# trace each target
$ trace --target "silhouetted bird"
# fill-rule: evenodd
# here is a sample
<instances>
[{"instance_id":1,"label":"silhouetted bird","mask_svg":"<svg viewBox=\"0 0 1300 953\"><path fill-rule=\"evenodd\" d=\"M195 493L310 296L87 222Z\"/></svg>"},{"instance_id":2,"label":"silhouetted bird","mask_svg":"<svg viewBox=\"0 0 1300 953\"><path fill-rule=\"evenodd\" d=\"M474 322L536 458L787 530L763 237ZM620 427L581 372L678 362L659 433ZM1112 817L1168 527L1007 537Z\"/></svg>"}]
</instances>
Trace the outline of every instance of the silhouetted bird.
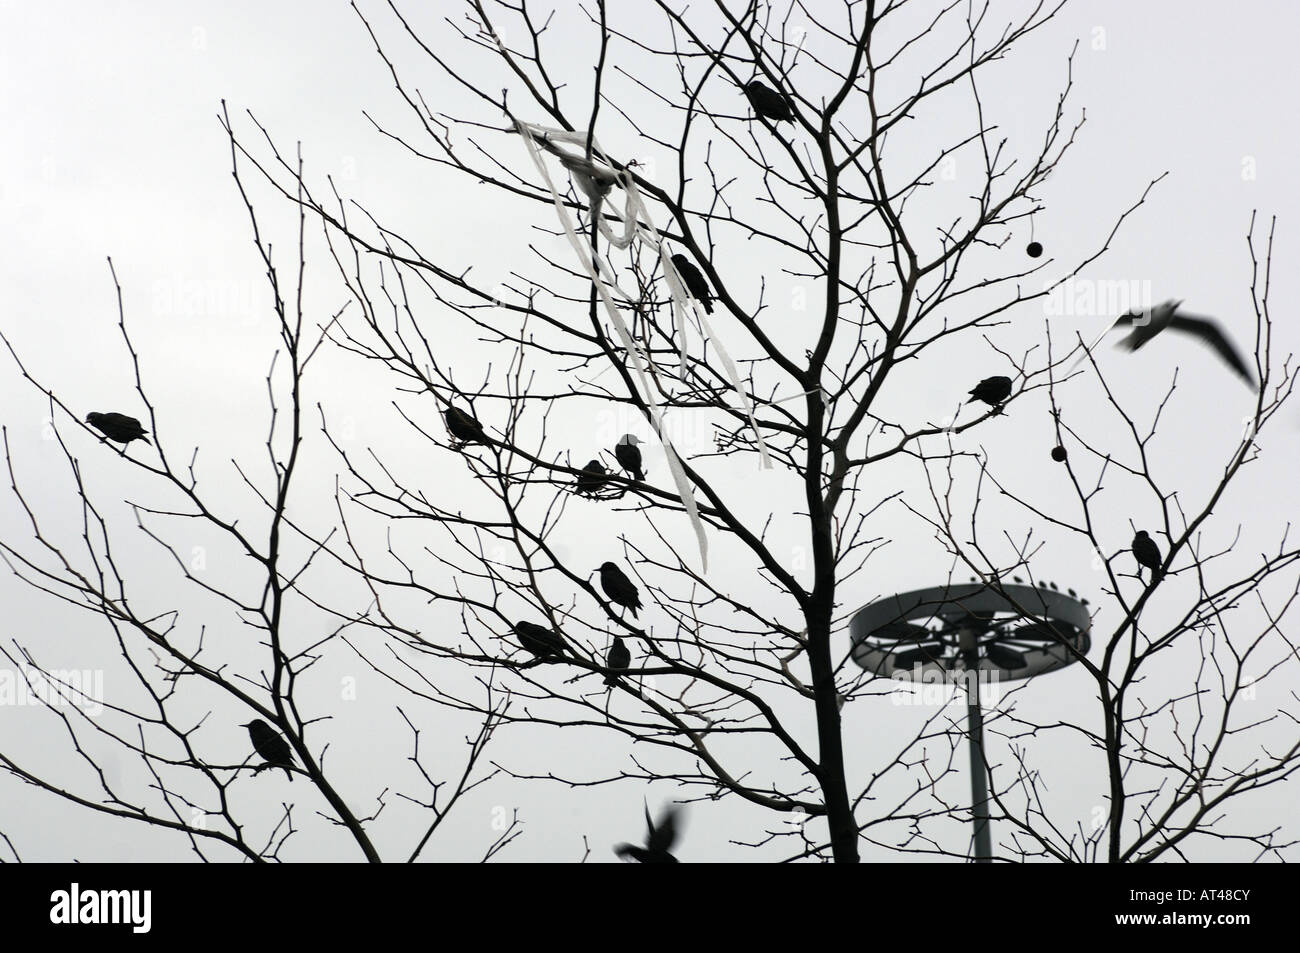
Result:
<instances>
[{"instance_id":1,"label":"silhouetted bird","mask_svg":"<svg viewBox=\"0 0 1300 953\"><path fill-rule=\"evenodd\" d=\"M622 468L631 473L636 480L640 481L644 480L644 474L642 468L642 455L637 445L640 441L635 435L627 434L622 437L614 449L615 457Z\"/></svg>"},{"instance_id":2,"label":"silhouetted bird","mask_svg":"<svg viewBox=\"0 0 1300 953\"><path fill-rule=\"evenodd\" d=\"M755 113L775 122L784 121L794 122L794 116L790 102L783 93L771 89L756 78L742 87Z\"/></svg>"},{"instance_id":3,"label":"silhouetted bird","mask_svg":"<svg viewBox=\"0 0 1300 953\"><path fill-rule=\"evenodd\" d=\"M539 659L562 658L567 648L562 636L552 630L531 622L521 620L514 625L513 629L523 648Z\"/></svg>"},{"instance_id":4,"label":"silhouetted bird","mask_svg":"<svg viewBox=\"0 0 1300 953\"><path fill-rule=\"evenodd\" d=\"M600 579L602 588L611 601L619 605L631 609L635 618L642 605L637 588L619 568L613 562L605 562L600 567Z\"/></svg>"},{"instance_id":5,"label":"silhouetted bird","mask_svg":"<svg viewBox=\"0 0 1300 953\"><path fill-rule=\"evenodd\" d=\"M644 847L626 843L617 845L613 850L621 859L633 859L640 863L678 863L677 859L669 852L677 839L677 820L681 810L675 806L666 810L661 816L657 827L652 820L646 807L645 814L648 829Z\"/></svg>"},{"instance_id":6,"label":"silhouetted bird","mask_svg":"<svg viewBox=\"0 0 1300 953\"><path fill-rule=\"evenodd\" d=\"M978 400L994 407L999 407L1010 395L1012 388L1012 382L1010 378L1005 376L993 376L983 380L969 392L971 398L967 403Z\"/></svg>"},{"instance_id":7,"label":"silhouetted bird","mask_svg":"<svg viewBox=\"0 0 1300 953\"><path fill-rule=\"evenodd\" d=\"M1161 568L1162 558L1158 545L1152 540L1146 531L1138 531L1132 542L1132 551L1138 563L1152 571L1154 581L1162 576Z\"/></svg>"},{"instance_id":8,"label":"silhouetted bird","mask_svg":"<svg viewBox=\"0 0 1300 953\"><path fill-rule=\"evenodd\" d=\"M612 685L616 683L619 674L625 673L631 662L631 654L622 638L616 636L606 658L606 666L614 672L606 675L604 681L604 685Z\"/></svg>"},{"instance_id":9,"label":"silhouetted bird","mask_svg":"<svg viewBox=\"0 0 1300 953\"><path fill-rule=\"evenodd\" d=\"M700 301L707 314L713 314L711 290L701 271L684 255L679 253L670 256L675 268L690 296Z\"/></svg>"},{"instance_id":10,"label":"silhouetted bird","mask_svg":"<svg viewBox=\"0 0 1300 953\"><path fill-rule=\"evenodd\" d=\"M609 483L607 469L597 460L593 459L584 466L576 482L576 490L580 495L594 496Z\"/></svg>"},{"instance_id":11,"label":"silhouetted bird","mask_svg":"<svg viewBox=\"0 0 1300 953\"><path fill-rule=\"evenodd\" d=\"M110 440L126 445L133 440L139 439L148 444L150 443L140 421L135 418L117 413L106 413L90 412L84 421L99 430Z\"/></svg>"},{"instance_id":12,"label":"silhouetted bird","mask_svg":"<svg viewBox=\"0 0 1300 953\"><path fill-rule=\"evenodd\" d=\"M1256 382L1253 374L1216 321L1214 319L1177 312L1182 301L1170 300L1155 306L1147 311L1129 312L1119 318L1114 325L1134 325L1134 330L1118 344L1130 351L1138 350L1167 328L1195 336L1214 349L1230 368L1254 388Z\"/></svg>"},{"instance_id":13,"label":"silhouetted bird","mask_svg":"<svg viewBox=\"0 0 1300 953\"><path fill-rule=\"evenodd\" d=\"M448 430L454 438L465 444L476 443L488 443L488 438L478 420L469 414L453 406L449 405L445 413L445 418Z\"/></svg>"},{"instance_id":14,"label":"silhouetted bird","mask_svg":"<svg viewBox=\"0 0 1300 953\"><path fill-rule=\"evenodd\" d=\"M272 727L260 719L256 719L242 726L247 728L256 753L269 765L283 767L289 779L293 780L291 768L295 763L289 743Z\"/></svg>"}]
</instances>

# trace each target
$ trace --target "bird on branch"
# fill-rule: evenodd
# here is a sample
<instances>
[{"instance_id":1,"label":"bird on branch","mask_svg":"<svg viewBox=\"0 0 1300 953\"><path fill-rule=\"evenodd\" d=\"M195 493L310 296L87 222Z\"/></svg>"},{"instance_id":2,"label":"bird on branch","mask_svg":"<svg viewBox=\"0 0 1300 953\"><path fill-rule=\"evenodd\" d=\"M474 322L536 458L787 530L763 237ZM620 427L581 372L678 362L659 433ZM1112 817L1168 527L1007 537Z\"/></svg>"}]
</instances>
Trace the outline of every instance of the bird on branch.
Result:
<instances>
[{"instance_id":1,"label":"bird on branch","mask_svg":"<svg viewBox=\"0 0 1300 953\"><path fill-rule=\"evenodd\" d=\"M1153 583L1164 576L1161 567L1163 562L1158 545L1150 537L1146 531L1137 531L1132 543L1132 551L1135 558L1140 565L1151 570Z\"/></svg>"},{"instance_id":2,"label":"bird on branch","mask_svg":"<svg viewBox=\"0 0 1300 953\"><path fill-rule=\"evenodd\" d=\"M84 421L102 432L108 439L126 446L133 440L140 440L151 445L139 420L129 416L112 412L108 413L90 412Z\"/></svg>"},{"instance_id":3,"label":"bird on branch","mask_svg":"<svg viewBox=\"0 0 1300 953\"><path fill-rule=\"evenodd\" d=\"M289 743L278 732L265 722L259 719L255 719L241 727L247 727L255 751L266 763L254 771L259 771L267 767L283 767L291 782L293 779L291 768L295 764Z\"/></svg>"},{"instance_id":4,"label":"bird on branch","mask_svg":"<svg viewBox=\"0 0 1300 953\"><path fill-rule=\"evenodd\" d=\"M630 664L631 654L624 641L621 637L616 636L606 658L606 667L612 671L605 676L604 684L608 686L614 685L621 674L625 673Z\"/></svg>"},{"instance_id":5,"label":"bird on branch","mask_svg":"<svg viewBox=\"0 0 1300 953\"><path fill-rule=\"evenodd\" d=\"M644 481L644 476L642 465L642 455L637 445L641 442L635 435L627 434L622 437L614 449L615 457L622 468L632 474L637 481Z\"/></svg>"},{"instance_id":6,"label":"bird on branch","mask_svg":"<svg viewBox=\"0 0 1300 953\"><path fill-rule=\"evenodd\" d=\"M562 636L552 630L531 622L522 620L514 625L513 629L523 648L537 658L543 661L562 658L566 652L567 646Z\"/></svg>"},{"instance_id":7,"label":"bird on branch","mask_svg":"<svg viewBox=\"0 0 1300 953\"><path fill-rule=\"evenodd\" d=\"M982 380L976 387L969 391L970 397L969 403L979 400L993 407L1000 413L1002 404L1009 396L1012 389L1012 380L1005 376L994 376Z\"/></svg>"},{"instance_id":8,"label":"bird on branch","mask_svg":"<svg viewBox=\"0 0 1300 953\"><path fill-rule=\"evenodd\" d=\"M611 601L625 608L631 609L635 618L642 605L637 587L630 580L614 563L607 561L600 566L600 580L602 588Z\"/></svg>"},{"instance_id":9,"label":"bird on branch","mask_svg":"<svg viewBox=\"0 0 1300 953\"><path fill-rule=\"evenodd\" d=\"M712 298L709 285L701 272L685 255L678 253L670 257L682 283L690 296L700 301L707 314L713 314Z\"/></svg>"},{"instance_id":10,"label":"bird on branch","mask_svg":"<svg viewBox=\"0 0 1300 953\"><path fill-rule=\"evenodd\" d=\"M597 460L593 459L582 468L576 482L576 492L580 495L594 497L609 484L609 474L605 467Z\"/></svg>"},{"instance_id":11,"label":"bird on branch","mask_svg":"<svg viewBox=\"0 0 1300 953\"><path fill-rule=\"evenodd\" d=\"M790 101L783 93L772 89L756 79L746 84L743 89L755 113L774 122L787 121L794 123L794 115Z\"/></svg>"},{"instance_id":12,"label":"bird on branch","mask_svg":"<svg viewBox=\"0 0 1300 953\"><path fill-rule=\"evenodd\" d=\"M453 437L463 445L476 443L487 444L489 440L480 423L476 418L454 406L449 405L445 413L445 418L448 430Z\"/></svg>"}]
</instances>

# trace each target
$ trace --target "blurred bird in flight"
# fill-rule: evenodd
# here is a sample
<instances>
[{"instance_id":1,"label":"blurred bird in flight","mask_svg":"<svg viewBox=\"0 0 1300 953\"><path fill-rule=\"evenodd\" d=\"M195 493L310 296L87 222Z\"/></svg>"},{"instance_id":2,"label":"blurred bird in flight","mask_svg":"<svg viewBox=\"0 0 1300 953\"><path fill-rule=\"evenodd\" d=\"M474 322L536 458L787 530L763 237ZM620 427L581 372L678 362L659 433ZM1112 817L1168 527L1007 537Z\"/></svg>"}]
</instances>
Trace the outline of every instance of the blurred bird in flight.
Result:
<instances>
[{"instance_id":1,"label":"blurred bird in flight","mask_svg":"<svg viewBox=\"0 0 1300 953\"><path fill-rule=\"evenodd\" d=\"M661 814L658 825L652 821L647 806L645 810L645 817L648 829L644 847L626 843L617 845L613 850L623 860L634 860L640 863L678 863L678 859L669 852L678 838L677 824L681 809L674 805Z\"/></svg>"}]
</instances>

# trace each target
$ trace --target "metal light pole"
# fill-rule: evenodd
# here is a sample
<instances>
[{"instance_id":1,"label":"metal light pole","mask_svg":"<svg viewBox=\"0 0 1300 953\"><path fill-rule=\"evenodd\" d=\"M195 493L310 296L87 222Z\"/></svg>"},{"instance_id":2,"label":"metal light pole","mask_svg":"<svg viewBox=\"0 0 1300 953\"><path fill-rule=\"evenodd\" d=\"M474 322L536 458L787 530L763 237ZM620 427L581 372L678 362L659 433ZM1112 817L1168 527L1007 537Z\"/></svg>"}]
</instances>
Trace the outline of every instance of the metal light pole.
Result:
<instances>
[{"instance_id":1,"label":"metal light pole","mask_svg":"<svg viewBox=\"0 0 1300 953\"><path fill-rule=\"evenodd\" d=\"M850 622L853 660L865 670L902 681L919 680L924 673L963 673L967 698L967 729L971 774L971 807L974 830L972 859L978 863L991 862L986 758L984 753L983 714L979 692L979 674L987 671L1007 681L1025 679L1059 669L1086 655L1090 647L1090 614L1085 600L1053 590L1017 584L1003 584L996 588L980 585L960 585L917 590L884 598L856 612Z\"/></svg>"},{"instance_id":2,"label":"metal light pole","mask_svg":"<svg viewBox=\"0 0 1300 953\"><path fill-rule=\"evenodd\" d=\"M971 624L963 624L958 631L958 650L965 669L965 689L967 696L967 731L972 793L972 808L974 828L974 851L973 860L977 863L989 863L992 857L989 830L988 801L984 750L983 717L979 688L979 628Z\"/></svg>"}]
</instances>

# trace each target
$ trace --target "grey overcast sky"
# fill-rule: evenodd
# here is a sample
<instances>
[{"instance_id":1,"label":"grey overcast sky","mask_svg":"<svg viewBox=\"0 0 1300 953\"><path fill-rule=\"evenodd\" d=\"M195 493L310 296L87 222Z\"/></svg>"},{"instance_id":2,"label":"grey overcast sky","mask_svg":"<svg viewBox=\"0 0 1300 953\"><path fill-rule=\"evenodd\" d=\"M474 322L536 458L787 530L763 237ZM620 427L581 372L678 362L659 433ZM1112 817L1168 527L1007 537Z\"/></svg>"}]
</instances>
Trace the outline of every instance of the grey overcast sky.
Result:
<instances>
[{"instance_id":1,"label":"grey overcast sky","mask_svg":"<svg viewBox=\"0 0 1300 953\"><path fill-rule=\"evenodd\" d=\"M180 2L164 3L0 3L0 221L0 327L30 368L78 413L112 409L141 415L105 258L113 257L146 381L174 462L201 445L201 472L231 506L253 506L228 461L237 455L265 475L266 381L276 337L245 211L230 176L230 147L216 116L223 98L249 147L257 143L249 109L284 148L301 142L309 179L324 189L325 177L421 241L428 258L505 277L527 250L509 205L448 174L428 170L375 130L362 110L414 136L413 122L356 14L344 2ZM1300 201L1297 185L1297 4L1079 0L989 72L985 106L1020 151L1039 143L1076 40L1071 115L1088 112L1078 143L1044 189L1033 233L1062 264L1083 258L1156 175L1169 173L1084 278L1129 286L1148 299L1183 298L1189 310L1217 316L1247 349L1253 329L1245 238L1252 210L1259 210L1261 245L1271 216L1279 217L1272 295L1275 361L1298 349L1294 268ZM580 789L500 777L472 793L437 838L428 859L475 860L494 838L497 819L518 810L525 832L503 857L510 860L581 860L613 861L608 845L640 836L642 797L655 807L675 792L637 782ZM1179 368L1179 397L1161 433L1162 467L1197 500L1229 457L1252 396L1195 343L1171 342L1130 357L1102 348L1123 399L1149 414ZM340 652L308 690L307 703L332 714L328 767L350 776L341 789L363 815L389 787L380 848L408 844L417 813L390 792L417 784L405 760L410 738L381 682ZM0 827L27 860L191 860L185 841L129 822L109 822L0 774ZM47 405L0 354L1 414L27 501L55 534L75 545L83 518L57 445L48 439ZM1215 545L1228 543L1240 523L1246 552L1276 546L1278 530L1294 518L1300 415L1292 408L1262 440L1263 458L1245 471L1216 510ZM0 587L6 614L3 643L35 646L49 667L105 670L112 699L115 652L103 621L55 602L6 573ZM489 756L519 774L632 770L629 746L609 735L526 728L501 735ZM323 360L313 392L360 443L396 453L406 437L374 375L340 355ZM940 547L902 513L884 513L879 532L895 542L845 605L942 581L950 566ZM93 776L72 754L59 722L24 706L0 705L0 750L94 798ZM916 421L941 419L999 357L981 342L979 352L943 350L889 406L909 406ZM272 824L279 801L297 795L303 828L284 853L291 860L356 860L351 841L314 824L308 785L260 775L238 795L251 801L250 824ZM778 822L735 799L692 809L682 860L747 860L756 855L733 844ZM1052 497L1046 399L1019 407L1013 425L973 432L963 446L1026 458L1014 475ZM872 698L844 709L852 757L860 774L917 726L917 710ZM1066 825L1088 823L1104 791L1088 755L1036 752ZM1016 690L1015 701L1034 717L1090 717L1093 691L1081 673L1065 671ZM247 755L246 716L225 700L195 692L193 715L211 754L234 764ZM401 39L383 3L361 2L410 78L452 114L472 107ZM59 425L104 500L147 499L129 469L64 421ZM170 604L147 580L175 576L136 531L127 508L108 504L143 603ZM1089 592L1091 554L1076 542L1049 539L1041 575ZM426 707L425 740L438 762L458 769L471 723ZM320 257L309 263L307 302L319 316L335 312L347 299L332 267ZM256 208L288 268L296 220L287 205L260 188ZM1043 306L1035 302L989 338L1016 354L1042 337ZM592 506L576 512L563 543L578 548L609 529L609 516ZM1295 794L1284 787L1257 796L1251 811L1293 826ZM466 378L482 374L493 354L454 336L442 341L451 360L463 348ZM9 541L30 540L29 524L6 485L0 532ZM329 523L331 474L307 480L313 526ZM148 784L136 763L109 758L104 770L143 798ZM215 578L247 580L248 570L194 539ZM591 50L575 37L556 39L556 56L586 76ZM457 58L467 51L427 10L425 38ZM764 478L747 461L734 467L761 504ZM1127 514L1117 514L1109 541L1118 549L1132 533ZM464 478L447 460L429 457L437 481ZM363 697L341 705L336 687L357 677ZM1062 336L1098 327L1096 314L1079 314ZM559 422L560 433L589 437L593 422ZM617 134L604 143L630 157L640 146ZM865 848L866 860L909 859L882 847ZM429 625L456 626L455 615L431 610ZM518 169L520 142L497 138ZM964 829L948 828L948 848L962 850ZM214 643L243 634L213 623ZM649 467L664 474L662 453L647 449ZM775 300L789 291L771 266ZM1009 18L1024 3L994 0ZM944 790L960 801L965 774ZM630 0L613 0L617 17L629 14Z\"/></svg>"}]
</instances>

